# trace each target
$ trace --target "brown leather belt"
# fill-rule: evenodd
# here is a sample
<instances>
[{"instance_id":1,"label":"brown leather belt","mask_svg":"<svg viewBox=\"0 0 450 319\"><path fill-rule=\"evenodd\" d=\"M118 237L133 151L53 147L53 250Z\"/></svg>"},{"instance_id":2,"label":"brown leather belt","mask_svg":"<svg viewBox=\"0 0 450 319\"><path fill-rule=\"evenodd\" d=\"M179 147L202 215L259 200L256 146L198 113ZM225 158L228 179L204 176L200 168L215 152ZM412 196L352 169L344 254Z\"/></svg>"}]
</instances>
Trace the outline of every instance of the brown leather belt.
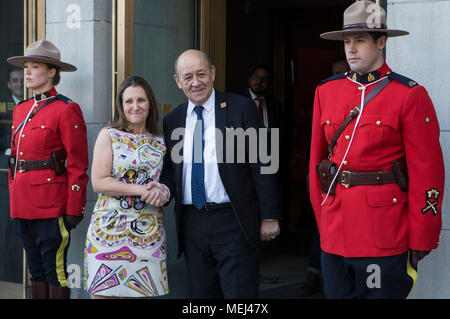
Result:
<instances>
[{"instance_id":1,"label":"brown leather belt","mask_svg":"<svg viewBox=\"0 0 450 319\"><path fill-rule=\"evenodd\" d=\"M393 183L397 183L394 174L393 170L387 171L364 172L356 171L345 170L338 173L337 182L342 184L343 186L347 188L351 186L364 185L379 185Z\"/></svg>"},{"instance_id":2,"label":"brown leather belt","mask_svg":"<svg viewBox=\"0 0 450 319\"><path fill-rule=\"evenodd\" d=\"M65 172L65 167L64 163L66 158L66 153L64 149L56 151L52 151L50 154L51 158L36 160L32 160L22 159L17 162L17 170L21 173L32 170L53 169L56 175L61 175ZM14 180L14 176L16 161L16 156L10 156L8 161L8 165L11 173L11 176Z\"/></svg>"},{"instance_id":3,"label":"brown leather belt","mask_svg":"<svg viewBox=\"0 0 450 319\"><path fill-rule=\"evenodd\" d=\"M17 168L20 173L21 173L32 170L51 169L55 169L55 164L52 158L48 158L50 159L34 160L29 160L21 159L17 164Z\"/></svg>"}]
</instances>

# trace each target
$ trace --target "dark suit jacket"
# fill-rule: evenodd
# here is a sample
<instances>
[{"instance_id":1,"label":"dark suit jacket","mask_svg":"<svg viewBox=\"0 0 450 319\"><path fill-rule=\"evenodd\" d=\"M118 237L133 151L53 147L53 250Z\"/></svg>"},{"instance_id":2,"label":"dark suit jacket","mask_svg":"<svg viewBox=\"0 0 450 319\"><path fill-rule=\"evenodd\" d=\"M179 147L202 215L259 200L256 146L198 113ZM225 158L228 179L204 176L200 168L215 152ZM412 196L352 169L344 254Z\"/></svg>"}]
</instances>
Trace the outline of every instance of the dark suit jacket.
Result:
<instances>
[{"instance_id":1,"label":"dark suit jacket","mask_svg":"<svg viewBox=\"0 0 450 319\"><path fill-rule=\"evenodd\" d=\"M11 131L13 110L11 108L15 108L15 103L11 95L4 98L0 98L0 103L2 104L0 108L0 153L4 153L5 149L10 148L11 142Z\"/></svg>"},{"instance_id":2,"label":"dark suit jacket","mask_svg":"<svg viewBox=\"0 0 450 319\"><path fill-rule=\"evenodd\" d=\"M282 108L282 104L276 99L272 96L267 94L264 96L266 105L268 121L268 125L269 129L275 128L279 128L279 151L280 163L279 174L283 169L286 175L286 170L289 165L288 159L289 159L290 138L289 133L290 129L288 117L283 115ZM251 95L248 88L246 90L242 91L241 95L245 96L251 99ZM252 107L256 108L256 103L252 100L253 102ZM284 182L280 181L280 186ZM269 148L271 147L269 144Z\"/></svg>"},{"instance_id":3,"label":"dark suit jacket","mask_svg":"<svg viewBox=\"0 0 450 319\"><path fill-rule=\"evenodd\" d=\"M259 157L257 163L250 163L248 156L248 143L246 143L246 163L238 163L236 159L237 155L236 142L234 149L234 162L226 163L226 128L241 128L245 130L249 128L262 128L263 124L255 107L248 107L255 103L249 99L237 94L225 94L215 91L215 120L216 128L222 132L224 149L223 154L223 163L218 163L219 174L226 191L229 197L234 211L244 234L251 245L258 245L260 236L260 219L278 219L280 215L278 204L277 186L275 175L261 175ZM176 224L179 242L179 257L183 251L183 244L180 224L181 220L180 214L183 195L182 175L183 169L183 163L175 163L171 157L173 147L178 143L184 142L170 139L173 130L177 128L184 128L186 123L186 116L188 101L180 105L164 118L163 125L165 141L167 149L160 181L170 189L171 198L175 197L175 204ZM216 147L220 146L219 142Z\"/></svg>"},{"instance_id":4,"label":"dark suit jacket","mask_svg":"<svg viewBox=\"0 0 450 319\"><path fill-rule=\"evenodd\" d=\"M265 95L265 99L267 111L268 123L269 128L280 128L280 130L283 125L282 120L282 106L280 102L273 97L269 95ZM251 99L251 95L248 88L242 92L242 96L243 95ZM253 101L253 106L257 106L256 105Z\"/></svg>"}]
</instances>

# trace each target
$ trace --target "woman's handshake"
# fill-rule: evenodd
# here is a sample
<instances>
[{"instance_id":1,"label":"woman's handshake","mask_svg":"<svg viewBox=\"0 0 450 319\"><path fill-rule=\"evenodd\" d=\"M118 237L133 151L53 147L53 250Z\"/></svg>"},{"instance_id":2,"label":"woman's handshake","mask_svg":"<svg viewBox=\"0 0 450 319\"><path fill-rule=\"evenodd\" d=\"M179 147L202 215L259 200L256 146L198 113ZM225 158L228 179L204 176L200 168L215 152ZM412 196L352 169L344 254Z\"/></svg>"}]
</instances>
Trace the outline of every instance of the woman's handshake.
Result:
<instances>
[{"instance_id":1,"label":"woman's handshake","mask_svg":"<svg viewBox=\"0 0 450 319\"><path fill-rule=\"evenodd\" d=\"M141 200L146 202L146 203L156 207L160 207L166 204L169 200L169 193L167 189L163 185L155 181L153 181L148 184L142 185L142 189Z\"/></svg>"}]
</instances>

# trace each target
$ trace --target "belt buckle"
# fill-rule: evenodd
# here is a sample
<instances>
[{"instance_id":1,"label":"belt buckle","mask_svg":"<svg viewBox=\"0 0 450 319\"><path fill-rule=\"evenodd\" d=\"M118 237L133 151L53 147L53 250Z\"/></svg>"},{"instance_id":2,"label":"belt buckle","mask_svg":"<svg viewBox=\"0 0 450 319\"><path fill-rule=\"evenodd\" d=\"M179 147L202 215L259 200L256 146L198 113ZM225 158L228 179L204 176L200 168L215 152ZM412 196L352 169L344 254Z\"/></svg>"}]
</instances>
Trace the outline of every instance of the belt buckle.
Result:
<instances>
[{"instance_id":1,"label":"belt buckle","mask_svg":"<svg viewBox=\"0 0 450 319\"><path fill-rule=\"evenodd\" d=\"M23 159L19 160L18 165L19 173L23 173L26 172L26 168L25 170L22 166L23 166L24 163L25 165L25 161L26 160Z\"/></svg>"},{"instance_id":2,"label":"belt buckle","mask_svg":"<svg viewBox=\"0 0 450 319\"><path fill-rule=\"evenodd\" d=\"M205 203L205 206L204 204L201 210L201 212L204 212L205 213L209 211L208 206L211 206L211 204Z\"/></svg>"},{"instance_id":3,"label":"belt buckle","mask_svg":"<svg viewBox=\"0 0 450 319\"><path fill-rule=\"evenodd\" d=\"M342 171L341 178L341 182L340 182L345 188L349 188L350 187L350 183L351 171L345 170L346 171Z\"/></svg>"}]
</instances>

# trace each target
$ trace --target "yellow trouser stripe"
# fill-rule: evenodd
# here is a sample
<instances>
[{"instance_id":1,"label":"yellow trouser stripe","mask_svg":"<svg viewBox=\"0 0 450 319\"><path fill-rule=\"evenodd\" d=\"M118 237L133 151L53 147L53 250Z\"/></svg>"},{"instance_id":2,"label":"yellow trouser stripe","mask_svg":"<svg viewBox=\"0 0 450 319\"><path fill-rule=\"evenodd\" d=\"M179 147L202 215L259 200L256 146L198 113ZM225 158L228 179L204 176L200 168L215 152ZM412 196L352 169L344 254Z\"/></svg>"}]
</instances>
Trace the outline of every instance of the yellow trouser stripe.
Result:
<instances>
[{"instance_id":1,"label":"yellow trouser stripe","mask_svg":"<svg viewBox=\"0 0 450 319\"><path fill-rule=\"evenodd\" d=\"M410 294L412 290L413 290L417 280L417 271L411 266L410 259L410 251L408 252L407 261L407 273L413 280L413 284L410 292Z\"/></svg>"},{"instance_id":2,"label":"yellow trouser stripe","mask_svg":"<svg viewBox=\"0 0 450 319\"><path fill-rule=\"evenodd\" d=\"M69 234L65 227L63 219L63 217L59 217L58 220L59 227L62 238L62 240L60 246L57 251L56 256L56 267L57 277L61 287L67 287L67 280L65 272L64 254L69 241Z\"/></svg>"}]
</instances>

